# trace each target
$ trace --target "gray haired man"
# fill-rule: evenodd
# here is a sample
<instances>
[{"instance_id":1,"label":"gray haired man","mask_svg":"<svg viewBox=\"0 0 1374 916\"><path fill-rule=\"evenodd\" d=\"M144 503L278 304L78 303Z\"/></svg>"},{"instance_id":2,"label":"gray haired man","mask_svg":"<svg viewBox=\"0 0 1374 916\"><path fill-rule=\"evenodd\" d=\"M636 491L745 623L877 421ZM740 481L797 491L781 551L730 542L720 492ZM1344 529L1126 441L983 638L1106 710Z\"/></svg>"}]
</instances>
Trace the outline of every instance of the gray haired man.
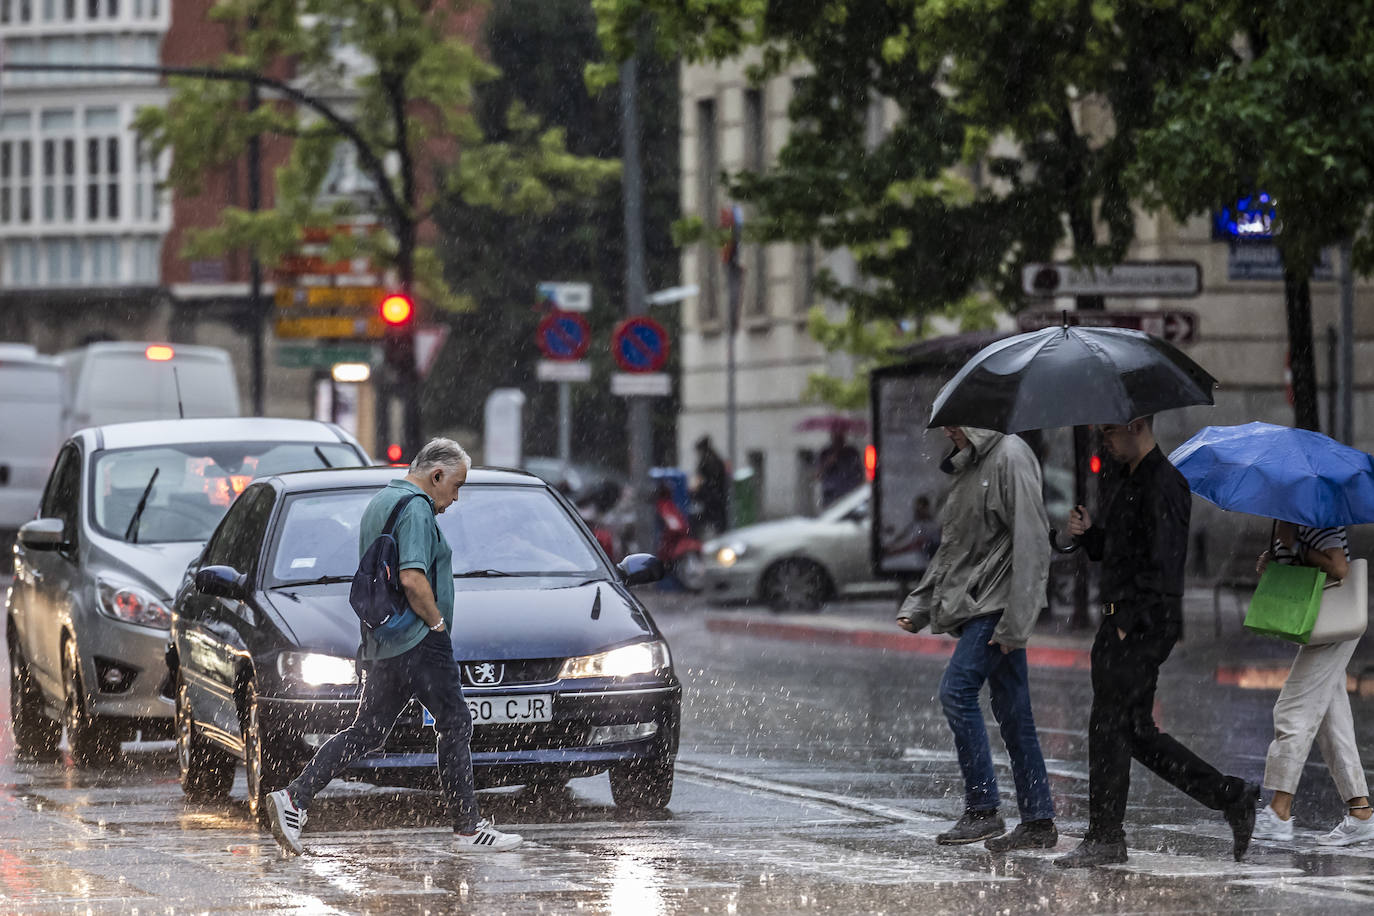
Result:
<instances>
[{"instance_id":1,"label":"gray haired man","mask_svg":"<svg viewBox=\"0 0 1374 916\"><path fill-rule=\"evenodd\" d=\"M304 771L287 787L268 795L267 813L273 836L287 854L301 854L301 833L312 798L357 758L382 744L399 714L416 697L435 718L439 778L454 824L454 851L500 852L520 845L521 836L496 830L490 820L479 818L470 748L472 725L450 639L454 600L451 550L435 519L456 502L472 462L458 443L437 437L421 448L405 475L381 490L366 507L360 523L360 557L380 534L397 503L408 499L395 524L401 584L414 617L383 638L367 631L359 654L364 668L362 696L354 723L322 745Z\"/></svg>"}]
</instances>

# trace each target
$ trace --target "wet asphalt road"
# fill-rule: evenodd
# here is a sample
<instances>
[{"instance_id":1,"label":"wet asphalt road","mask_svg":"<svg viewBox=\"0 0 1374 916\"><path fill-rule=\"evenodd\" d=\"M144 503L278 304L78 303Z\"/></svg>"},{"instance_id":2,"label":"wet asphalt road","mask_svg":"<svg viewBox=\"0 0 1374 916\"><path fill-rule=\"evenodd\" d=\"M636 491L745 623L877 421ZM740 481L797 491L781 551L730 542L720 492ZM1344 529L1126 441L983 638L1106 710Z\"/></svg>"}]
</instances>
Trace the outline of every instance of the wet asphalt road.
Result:
<instances>
[{"instance_id":1,"label":"wet asphalt road","mask_svg":"<svg viewBox=\"0 0 1374 916\"><path fill-rule=\"evenodd\" d=\"M67 762L16 762L6 716L0 728L0 913L649 913L1367 913L1374 909L1374 845L1334 851L1316 847L1314 838L1337 821L1341 806L1320 763L1311 765L1298 801L1299 837L1295 851L1257 843L1244 865L1231 862L1225 823L1137 767L1128 822L1131 861L1124 866L1068 874L1051 866L1049 851L994 857L980 847L937 847L933 839L962 809L962 790L948 732L934 700L942 659L720 634L705 629L705 608L684 597L650 592L646 596L668 636L686 689L681 757L671 811L656 819L615 810L604 776L574 781L566 793L535 795L520 789L481 793L484 812L528 839L516 853L475 859L452 853L439 796L336 782L311 808L304 857L286 860L248 817L242 775L228 805L191 805L182 800L171 744L126 745L123 760L104 770L75 769ZM1224 770L1259 778L1275 692L1217 686L1208 667L1181 650L1165 669L1157 716L1164 727ZM1038 724L1054 781L1064 852L1084 826L1086 789L1084 738L1089 691L1086 672L1037 670L1032 675ZM1374 699L1353 699L1366 761L1374 760Z\"/></svg>"}]
</instances>

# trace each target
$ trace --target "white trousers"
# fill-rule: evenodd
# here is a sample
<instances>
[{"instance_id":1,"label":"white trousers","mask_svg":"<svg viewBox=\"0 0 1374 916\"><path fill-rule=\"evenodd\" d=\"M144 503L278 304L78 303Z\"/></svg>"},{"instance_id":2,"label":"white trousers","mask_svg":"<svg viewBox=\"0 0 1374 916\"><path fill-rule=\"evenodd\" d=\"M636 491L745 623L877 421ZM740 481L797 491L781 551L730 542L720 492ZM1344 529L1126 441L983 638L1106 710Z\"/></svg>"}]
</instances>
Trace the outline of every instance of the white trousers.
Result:
<instances>
[{"instance_id":1,"label":"white trousers","mask_svg":"<svg viewBox=\"0 0 1374 916\"><path fill-rule=\"evenodd\" d=\"M1263 784L1265 788L1295 794L1314 739L1317 743L1342 799L1347 801L1368 795L1365 773L1359 756L1347 688L1347 667L1359 639L1337 643L1300 647L1273 711L1275 736L1268 750Z\"/></svg>"}]
</instances>

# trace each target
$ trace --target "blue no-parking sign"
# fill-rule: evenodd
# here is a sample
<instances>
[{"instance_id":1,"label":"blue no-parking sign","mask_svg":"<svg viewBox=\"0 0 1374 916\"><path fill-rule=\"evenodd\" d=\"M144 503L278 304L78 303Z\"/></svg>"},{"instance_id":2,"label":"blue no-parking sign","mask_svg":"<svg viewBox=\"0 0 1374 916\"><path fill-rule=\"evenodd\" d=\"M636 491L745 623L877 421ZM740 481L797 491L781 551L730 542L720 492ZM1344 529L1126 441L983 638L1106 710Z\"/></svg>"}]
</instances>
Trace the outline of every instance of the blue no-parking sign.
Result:
<instances>
[{"instance_id":1,"label":"blue no-parking sign","mask_svg":"<svg viewBox=\"0 0 1374 916\"><path fill-rule=\"evenodd\" d=\"M646 317L633 317L621 322L614 331L612 341L613 356L618 366L625 372L658 372L666 364L670 350L668 334L658 322Z\"/></svg>"}]
</instances>

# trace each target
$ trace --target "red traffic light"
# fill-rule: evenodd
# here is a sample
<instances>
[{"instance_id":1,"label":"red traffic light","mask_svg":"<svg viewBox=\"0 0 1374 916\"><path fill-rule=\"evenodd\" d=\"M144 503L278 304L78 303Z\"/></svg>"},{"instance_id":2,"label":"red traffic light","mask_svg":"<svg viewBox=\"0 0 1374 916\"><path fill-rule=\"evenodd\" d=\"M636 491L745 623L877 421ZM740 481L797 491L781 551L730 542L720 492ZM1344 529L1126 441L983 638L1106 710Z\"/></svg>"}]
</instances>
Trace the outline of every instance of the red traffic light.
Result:
<instances>
[{"instance_id":1,"label":"red traffic light","mask_svg":"<svg viewBox=\"0 0 1374 916\"><path fill-rule=\"evenodd\" d=\"M1089 460L1089 469L1092 474L1097 474L1101 472L1102 466L1102 462L1100 456L1093 454Z\"/></svg>"},{"instance_id":2,"label":"red traffic light","mask_svg":"<svg viewBox=\"0 0 1374 916\"><path fill-rule=\"evenodd\" d=\"M392 443L387 446L386 453L388 461L394 464L400 462L403 452L401 445L397 443Z\"/></svg>"},{"instance_id":3,"label":"red traffic light","mask_svg":"<svg viewBox=\"0 0 1374 916\"><path fill-rule=\"evenodd\" d=\"M409 324L414 315L414 303L409 296L403 293L393 293L386 296L382 301L379 308L380 316L385 324L392 327L400 327Z\"/></svg>"}]
</instances>

